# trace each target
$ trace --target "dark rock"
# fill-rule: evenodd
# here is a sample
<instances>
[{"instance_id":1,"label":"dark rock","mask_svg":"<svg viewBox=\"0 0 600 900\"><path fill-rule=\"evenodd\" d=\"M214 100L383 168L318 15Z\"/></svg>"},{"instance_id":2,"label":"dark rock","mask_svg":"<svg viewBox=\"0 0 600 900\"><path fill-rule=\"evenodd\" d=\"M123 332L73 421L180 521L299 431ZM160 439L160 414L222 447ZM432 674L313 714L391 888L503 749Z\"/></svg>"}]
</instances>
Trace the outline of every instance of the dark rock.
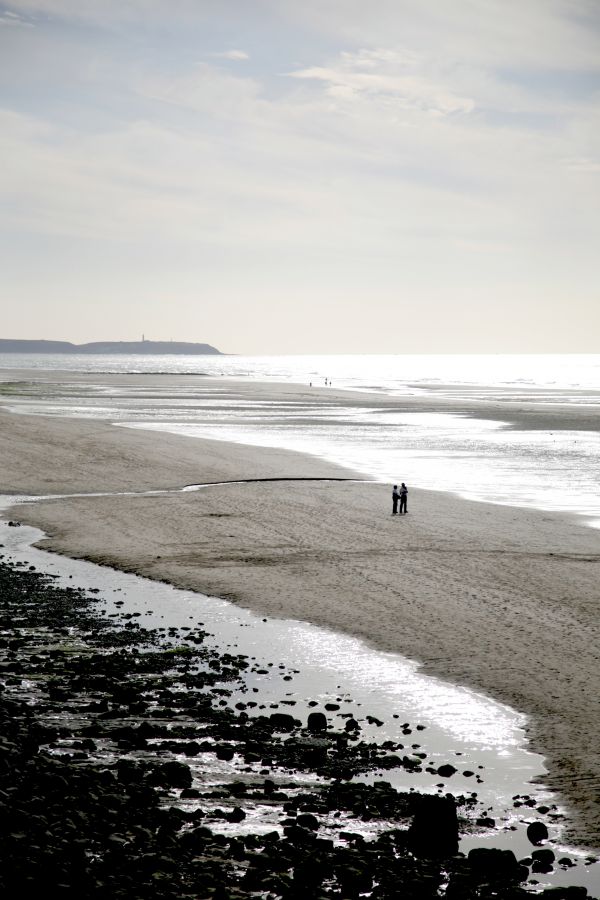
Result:
<instances>
[{"instance_id":1,"label":"dark rock","mask_svg":"<svg viewBox=\"0 0 600 900\"><path fill-rule=\"evenodd\" d=\"M537 873L547 873L552 871L555 855L553 851L548 848L532 851L532 872Z\"/></svg>"},{"instance_id":2,"label":"dark rock","mask_svg":"<svg viewBox=\"0 0 600 900\"><path fill-rule=\"evenodd\" d=\"M320 712L313 712L308 715L307 725L308 729L313 732L319 732L326 731L328 723L325 714Z\"/></svg>"},{"instance_id":3,"label":"dark rock","mask_svg":"<svg viewBox=\"0 0 600 900\"><path fill-rule=\"evenodd\" d=\"M190 831L184 832L180 837L180 841L182 845L191 850L197 851L202 849L213 840L213 835L209 828L202 826L200 826Z\"/></svg>"},{"instance_id":4,"label":"dark rock","mask_svg":"<svg viewBox=\"0 0 600 900\"><path fill-rule=\"evenodd\" d=\"M296 823L301 827L309 829L313 831L317 831L319 827L319 823L316 817L309 813L299 813L296 819Z\"/></svg>"},{"instance_id":5,"label":"dark rock","mask_svg":"<svg viewBox=\"0 0 600 900\"><path fill-rule=\"evenodd\" d=\"M229 761L233 759L235 752L233 748L227 745L218 745L215 750L217 758L224 761Z\"/></svg>"},{"instance_id":6,"label":"dark rock","mask_svg":"<svg viewBox=\"0 0 600 900\"><path fill-rule=\"evenodd\" d=\"M551 865L555 860L555 855L554 851L549 848L545 848L532 851L531 856L532 860L539 860Z\"/></svg>"},{"instance_id":7,"label":"dark rock","mask_svg":"<svg viewBox=\"0 0 600 900\"><path fill-rule=\"evenodd\" d=\"M455 801L451 796L442 797L434 795L421 795L415 798L415 813L407 835L409 847L416 857L429 858L444 858L456 854L458 850L458 826Z\"/></svg>"},{"instance_id":8,"label":"dark rock","mask_svg":"<svg viewBox=\"0 0 600 900\"><path fill-rule=\"evenodd\" d=\"M566 887L556 887L545 889L543 896L549 900L585 900L589 897L586 888L577 886L570 886Z\"/></svg>"},{"instance_id":9,"label":"dark rock","mask_svg":"<svg viewBox=\"0 0 600 900\"><path fill-rule=\"evenodd\" d=\"M527 837L532 844L537 845L548 838L548 831L546 825L538 820L529 824L527 828Z\"/></svg>"},{"instance_id":10,"label":"dark rock","mask_svg":"<svg viewBox=\"0 0 600 900\"><path fill-rule=\"evenodd\" d=\"M169 787L176 788L189 788L192 784L192 774L189 766L183 763L176 761L170 761L161 765L155 772L155 778L159 784Z\"/></svg>"},{"instance_id":11,"label":"dark rock","mask_svg":"<svg viewBox=\"0 0 600 900\"><path fill-rule=\"evenodd\" d=\"M357 897L361 894L370 892L373 887L373 879L371 873L365 868L353 866L338 869L336 874L343 892L343 897Z\"/></svg>"},{"instance_id":12,"label":"dark rock","mask_svg":"<svg viewBox=\"0 0 600 900\"><path fill-rule=\"evenodd\" d=\"M457 769L453 765L449 764L445 764L440 766L437 770L437 774L441 777L446 778L450 777L456 773Z\"/></svg>"},{"instance_id":13,"label":"dark rock","mask_svg":"<svg viewBox=\"0 0 600 900\"><path fill-rule=\"evenodd\" d=\"M227 820L233 823L237 823L242 821L246 818L246 814L241 807L235 807L231 812L227 814Z\"/></svg>"},{"instance_id":14,"label":"dark rock","mask_svg":"<svg viewBox=\"0 0 600 900\"><path fill-rule=\"evenodd\" d=\"M283 732L290 732L296 727L297 723L293 716L285 713L272 713L269 718L275 730Z\"/></svg>"},{"instance_id":15,"label":"dark rock","mask_svg":"<svg viewBox=\"0 0 600 900\"><path fill-rule=\"evenodd\" d=\"M366 717L366 721L370 724L375 725L379 727L383 726L384 722L371 715L367 715Z\"/></svg>"},{"instance_id":16,"label":"dark rock","mask_svg":"<svg viewBox=\"0 0 600 900\"><path fill-rule=\"evenodd\" d=\"M201 748L200 744L196 741L192 741L183 745L182 750L186 756L192 757L197 756L201 752Z\"/></svg>"},{"instance_id":17,"label":"dark rock","mask_svg":"<svg viewBox=\"0 0 600 900\"><path fill-rule=\"evenodd\" d=\"M500 880L523 881L529 876L526 867L520 865L512 851L493 848L482 848L472 849L468 855L468 862L472 871L491 880Z\"/></svg>"},{"instance_id":18,"label":"dark rock","mask_svg":"<svg viewBox=\"0 0 600 900\"><path fill-rule=\"evenodd\" d=\"M201 797L201 792L196 789L192 788L185 788L181 790L180 797L183 799L196 799Z\"/></svg>"}]
</instances>

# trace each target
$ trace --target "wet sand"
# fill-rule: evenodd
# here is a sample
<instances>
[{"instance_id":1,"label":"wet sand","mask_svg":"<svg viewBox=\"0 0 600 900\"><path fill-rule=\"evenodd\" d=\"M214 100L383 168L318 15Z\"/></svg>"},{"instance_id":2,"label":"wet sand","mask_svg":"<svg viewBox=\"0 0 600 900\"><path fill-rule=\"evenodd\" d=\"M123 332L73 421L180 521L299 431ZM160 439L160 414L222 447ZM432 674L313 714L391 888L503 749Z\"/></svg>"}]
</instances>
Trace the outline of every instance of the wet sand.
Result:
<instances>
[{"instance_id":1,"label":"wet sand","mask_svg":"<svg viewBox=\"0 0 600 900\"><path fill-rule=\"evenodd\" d=\"M13 509L11 515L48 532L44 547L229 599L268 615L304 620L361 636L377 647L423 661L426 670L482 691L530 715L532 747L546 755L550 772L547 782L569 802L572 816L571 839L600 847L600 672L599 660L600 534L571 517L465 501L440 493L411 490L408 517L390 516L390 486L373 483L293 482L215 485L194 493L50 500ZM102 423L0 414L1 492L34 494L165 489L198 482L258 478L351 478L353 473L305 455L119 428ZM303 389L246 386L247 394L299 396ZM311 392L312 400L330 393ZM372 407L373 398L357 395Z\"/></svg>"}]
</instances>

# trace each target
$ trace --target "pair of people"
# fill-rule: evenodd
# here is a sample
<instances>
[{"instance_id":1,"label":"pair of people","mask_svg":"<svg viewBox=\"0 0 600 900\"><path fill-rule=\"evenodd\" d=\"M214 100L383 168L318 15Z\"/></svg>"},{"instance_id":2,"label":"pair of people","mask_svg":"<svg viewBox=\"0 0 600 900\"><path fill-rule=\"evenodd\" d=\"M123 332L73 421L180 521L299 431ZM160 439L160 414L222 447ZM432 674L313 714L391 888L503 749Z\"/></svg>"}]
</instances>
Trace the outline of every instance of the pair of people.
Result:
<instances>
[{"instance_id":1,"label":"pair of people","mask_svg":"<svg viewBox=\"0 0 600 900\"><path fill-rule=\"evenodd\" d=\"M408 489L405 483L402 482L400 488L394 484L392 494L393 506L392 515L398 514L398 501L400 505L399 514L407 514L407 503Z\"/></svg>"}]
</instances>

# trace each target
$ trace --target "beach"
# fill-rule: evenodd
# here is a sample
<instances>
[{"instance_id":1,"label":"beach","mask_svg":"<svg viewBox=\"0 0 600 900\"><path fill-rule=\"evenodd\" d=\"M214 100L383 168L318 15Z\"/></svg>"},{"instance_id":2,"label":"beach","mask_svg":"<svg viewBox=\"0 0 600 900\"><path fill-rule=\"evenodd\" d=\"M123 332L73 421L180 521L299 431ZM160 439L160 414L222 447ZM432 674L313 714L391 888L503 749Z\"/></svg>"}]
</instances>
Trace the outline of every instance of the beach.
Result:
<instances>
[{"instance_id":1,"label":"beach","mask_svg":"<svg viewBox=\"0 0 600 900\"><path fill-rule=\"evenodd\" d=\"M419 660L427 671L481 691L529 715L531 747L546 756L549 773L546 783L561 794L570 807L569 838L590 847L600 847L599 653L599 533L572 516L463 500L448 494L410 487L408 516L391 517L391 485L365 480L364 475L305 454L117 427L104 422L0 413L0 439L3 463L1 493L12 495L100 494L40 501L13 507L8 515L46 531L45 548L220 597L269 616L302 620L361 637L374 646ZM245 394L267 398L306 396L306 388L244 385ZM570 411L554 411L553 427L593 427L591 413ZM348 402L373 405L375 399L347 392ZM433 402L411 398L410 407L431 409ZM179 492L185 485L218 482L193 492ZM315 404L332 393L320 390L309 394ZM515 421L528 413L521 407L513 410Z\"/></svg>"}]
</instances>

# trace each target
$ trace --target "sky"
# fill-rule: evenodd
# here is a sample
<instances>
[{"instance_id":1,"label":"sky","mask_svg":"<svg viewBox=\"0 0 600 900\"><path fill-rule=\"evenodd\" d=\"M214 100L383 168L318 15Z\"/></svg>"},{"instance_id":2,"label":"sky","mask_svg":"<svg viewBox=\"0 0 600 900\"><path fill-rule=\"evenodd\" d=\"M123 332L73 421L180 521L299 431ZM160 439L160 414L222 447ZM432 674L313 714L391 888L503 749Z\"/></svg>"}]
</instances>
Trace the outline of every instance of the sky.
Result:
<instances>
[{"instance_id":1,"label":"sky","mask_svg":"<svg viewBox=\"0 0 600 900\"><path fill-rule=\"evenodd\" d=\"M252 0L0 0L0 337L85 341L154 339L208 342L230 353L600 352L600 0Z\"/></svg>"}]
</instances>

